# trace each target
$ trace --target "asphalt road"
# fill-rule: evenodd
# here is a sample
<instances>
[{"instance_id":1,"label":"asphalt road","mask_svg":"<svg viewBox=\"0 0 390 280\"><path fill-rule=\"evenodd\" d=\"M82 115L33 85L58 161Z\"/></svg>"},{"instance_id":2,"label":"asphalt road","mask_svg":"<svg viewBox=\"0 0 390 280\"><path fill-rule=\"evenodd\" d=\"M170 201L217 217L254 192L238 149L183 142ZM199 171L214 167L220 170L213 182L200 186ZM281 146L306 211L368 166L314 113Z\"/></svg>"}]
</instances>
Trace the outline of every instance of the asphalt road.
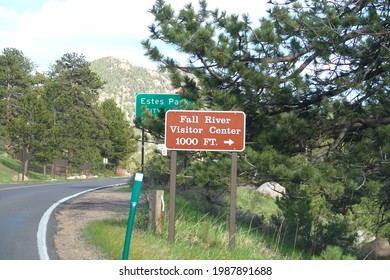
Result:
<instances>
[{"instance_id":1,"label":"asphalt road","mask_svg":"<svg viewBox=\"0 0 390 280\"><path fill-rule=\"evenodd\" d=\"M39 260L40 256L38 251L37 236L38 228L42 217L49 208L62 199L84 191L102 187L128 183L129 178L114 178L112 179L79 181L71 182L39 183L11 184L0 184L0 260ZM51 216L48 223L46 239L47 252L51 260L56 258L56 254L54 249L52 237L55 229L55 225Z\"/></svg>"}]
</instances>

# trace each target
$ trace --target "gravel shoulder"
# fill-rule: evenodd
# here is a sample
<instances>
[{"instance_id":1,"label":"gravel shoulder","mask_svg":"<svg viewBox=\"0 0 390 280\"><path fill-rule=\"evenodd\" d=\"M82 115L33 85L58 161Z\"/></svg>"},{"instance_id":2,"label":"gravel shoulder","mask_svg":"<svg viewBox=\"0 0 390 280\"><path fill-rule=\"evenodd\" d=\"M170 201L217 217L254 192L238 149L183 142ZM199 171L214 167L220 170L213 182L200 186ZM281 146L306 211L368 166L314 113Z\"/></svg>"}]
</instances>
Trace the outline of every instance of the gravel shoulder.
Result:
<instances>
[{"instance_id":1,"label":"gravel shoulder","mask_svg":"<svg viewBox=\"0 0 390 280\"><path fill-rule=\"evenodd\" d=\"M54 243L57 254L59 260L103 260L104 256L99 250L89 244L83 236L83 232L87 224L92 221L101 220L112 218L120 214L128 215L129 207L129 202L131 193L118 191L119 187L112 187L90 192L81 195L64 203L55 213L55 217L57 224L57 230L54 236Z\"/></svg>"}]
</instances>

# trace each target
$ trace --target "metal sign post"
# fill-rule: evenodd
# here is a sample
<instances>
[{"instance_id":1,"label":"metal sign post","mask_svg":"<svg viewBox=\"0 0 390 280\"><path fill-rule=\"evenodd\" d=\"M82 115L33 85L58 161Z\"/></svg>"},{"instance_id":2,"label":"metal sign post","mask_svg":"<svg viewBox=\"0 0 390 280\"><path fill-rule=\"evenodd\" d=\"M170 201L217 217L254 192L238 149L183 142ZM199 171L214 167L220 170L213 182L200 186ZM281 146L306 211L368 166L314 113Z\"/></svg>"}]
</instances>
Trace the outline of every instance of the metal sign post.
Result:
<instances>
[{"instance_id":1,"label":"metal sign post","mask_svg":"<svg viewBox=\"0 0 390 280\"><path fill-rule=\"evenodd\" d=\"M142 186L143 177L143 173L136 173L133 186L130 204L130 208L128 221L125 239L124 248L122 258L122 260L127 260L130 248L131 237L132 235L132 231L134 223L136 210L138 203Z\"/></svg>"}]
</instances>

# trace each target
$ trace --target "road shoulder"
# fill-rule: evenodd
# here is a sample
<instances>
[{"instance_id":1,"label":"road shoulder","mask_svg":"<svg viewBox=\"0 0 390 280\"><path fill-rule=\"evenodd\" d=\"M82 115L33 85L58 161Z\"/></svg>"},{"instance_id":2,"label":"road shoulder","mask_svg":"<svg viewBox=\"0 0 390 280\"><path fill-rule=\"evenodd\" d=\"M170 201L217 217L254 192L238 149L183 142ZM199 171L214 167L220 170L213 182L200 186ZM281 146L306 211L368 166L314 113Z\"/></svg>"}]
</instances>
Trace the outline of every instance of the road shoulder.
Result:
<instances>
[{"instance_id":1,"label":"road shoulder","mask_svg":"<svg viewBox=\"0 0 390 280\"><path fill-rule=\"evenodd\" d=\"M105 259L104 255L96 248L91 245L83 235L83 231L88 223L94 221L107 219L115 217L121 214L126 215L129 210L129 202L131 194L128 192L119 192L117 186L112 188L107 188L89 192L68 201L63 204L55 213L55 218L57 225L57 229L53 237L57 255L59 260L101 260Z\"/></svg>"}]
</instances>

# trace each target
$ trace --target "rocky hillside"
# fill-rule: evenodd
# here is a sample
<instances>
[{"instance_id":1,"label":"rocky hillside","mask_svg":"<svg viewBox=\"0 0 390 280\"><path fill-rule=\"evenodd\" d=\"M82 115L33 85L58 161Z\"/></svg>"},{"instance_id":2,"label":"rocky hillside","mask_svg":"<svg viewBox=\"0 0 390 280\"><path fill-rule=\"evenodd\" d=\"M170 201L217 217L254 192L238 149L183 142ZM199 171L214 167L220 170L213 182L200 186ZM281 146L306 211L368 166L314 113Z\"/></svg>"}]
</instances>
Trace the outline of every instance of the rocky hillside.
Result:
<instances>
[{"instance_id":1,"label":"rocky hillside","mask_svg":"<svg viewBox=\"0 0 390 280\"><path fill-rule=\"evenodd\" d=\"M154 70L132 65L131 63L125 60L121 60L111 57L106 57L91 62L91 69L99 75L102 80L106 82L104 89L100 92L100 99L103 100L110 98L114 98L119 107L125 112L128 119L132 122L135 116L135 99L136 93L173 93L173 88L171 87L169 78L167 74Z\"/></svg>"}]
</instances>

